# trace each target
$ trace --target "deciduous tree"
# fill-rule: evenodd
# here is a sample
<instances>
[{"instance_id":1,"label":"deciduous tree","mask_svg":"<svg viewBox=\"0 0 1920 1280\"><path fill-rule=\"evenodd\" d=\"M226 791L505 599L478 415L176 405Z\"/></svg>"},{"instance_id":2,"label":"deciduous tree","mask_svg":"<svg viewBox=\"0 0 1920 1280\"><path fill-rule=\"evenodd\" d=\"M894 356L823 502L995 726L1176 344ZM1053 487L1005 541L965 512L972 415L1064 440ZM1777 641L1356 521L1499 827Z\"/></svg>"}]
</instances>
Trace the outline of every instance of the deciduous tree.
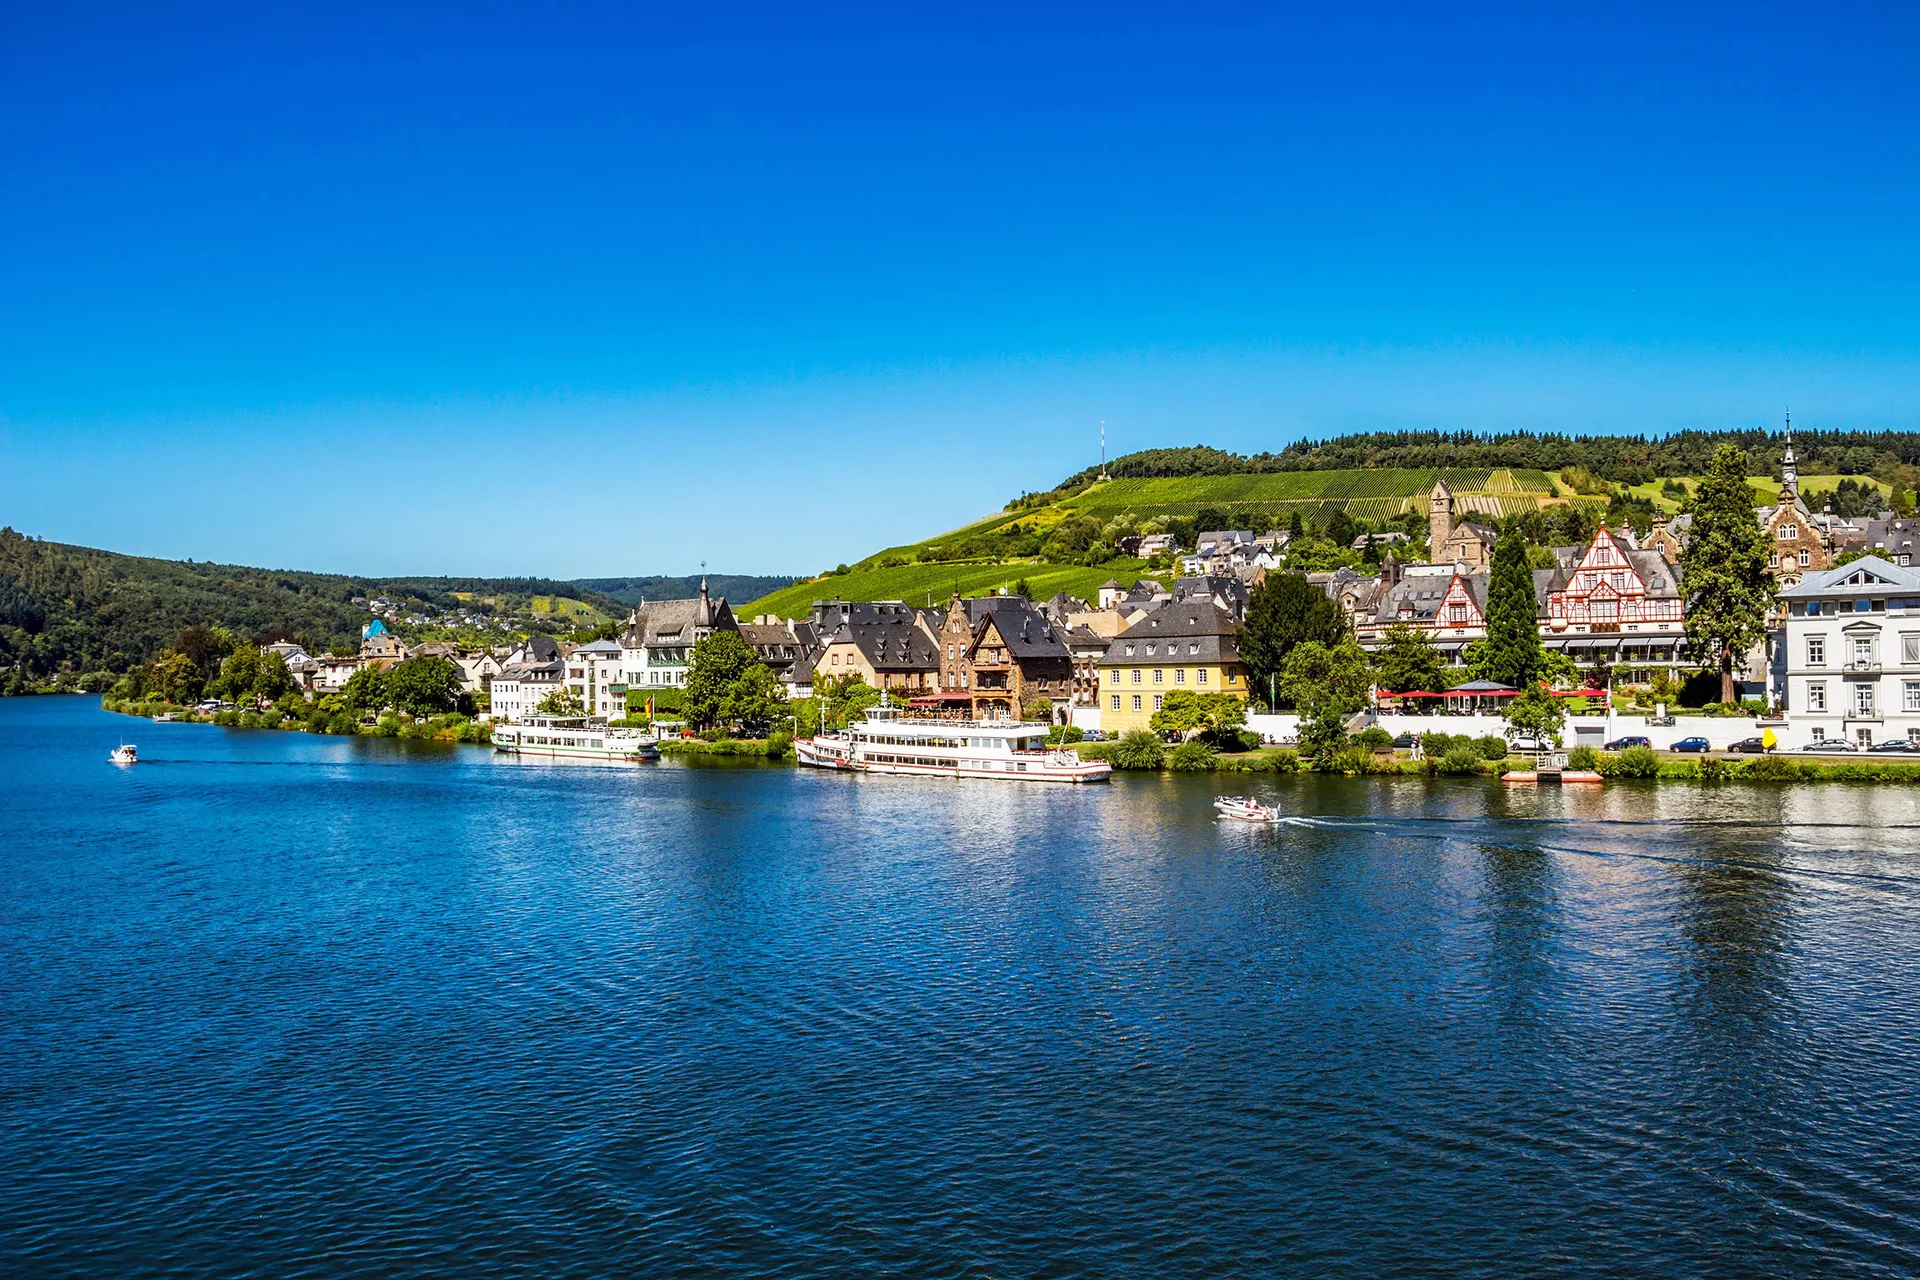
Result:
<instances>
[{"instance_id":1,"label":"deciduous tree","mask_svg":"<svg viewBox=\"0 0 1920 1280\"><path fill-rule=\"evenodd\" d=\"M1403 622L1396 622L1387 629L1384 646L1376 656L1378 683L1384 689L1397 693L1416 691L1439 691L1444 681L1445 661L1424 630Z\"/></svg>"},{"instance_id":2,"label":"deciduous tree","mask_svg":"<svg viewBox=\"0 0 1920 1280\"><path fill-rule=\"evenodd\" d=\"M386 683L389 699L398 710L417 716L443 714L457 709L461 695L460 672L456 664L445 657L416 657L400 662L389 670ZM572 714L585 714L583 709Z\"/></svg>"},{"instance_id":3,"label":"deciduous tree","mask_svg":"<svg viewBox=\"0 0 1920 1280\"><path fill-rule=\"evenodd\" d=\"M1348 637L1331 646L1310 640L1297 645L1289 655L1279 681L1281 696L1299 710L1302 718L1300 737L1302 749L1317 756L1336 747L1345 737L1345 721L1366 706L1371 688L1371 672L1367 657L1354 640Z\"/></svg>"},{"instance_id":4,"label":"deciduous tree","mask_svg":"<svg viewBox=\"0 0 1920 1280\"><path fill-rule=\"evenodd\" d=\"M1177 690L1166 695L1161 708L1153 713L1148 725L1153 731L1161 733L1176 733L1189 740L1199 736L1239 728L1245 724L1246 704L1242 699L1226 693L1199 693L1188 690Z\"/></svg>"}]
</instances>

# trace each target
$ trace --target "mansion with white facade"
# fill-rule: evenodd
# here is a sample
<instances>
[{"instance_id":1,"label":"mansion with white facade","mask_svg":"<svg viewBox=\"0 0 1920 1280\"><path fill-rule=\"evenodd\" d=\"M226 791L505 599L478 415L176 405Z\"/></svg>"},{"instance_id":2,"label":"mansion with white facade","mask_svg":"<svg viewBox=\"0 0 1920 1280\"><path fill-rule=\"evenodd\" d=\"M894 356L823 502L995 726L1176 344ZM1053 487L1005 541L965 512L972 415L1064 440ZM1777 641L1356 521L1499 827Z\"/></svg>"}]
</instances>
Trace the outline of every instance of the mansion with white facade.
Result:
<instances>
[{"instance_id":1,"label":"mansion with white facade","mask_svg":"<svg viewBox=\"0 0 1920 1280\"><path fill-rule=\"evenodd\" d=\"M1899 566L1877 556L1867 556L1842 566L1810 573L1781 593L1787 612L1785 627L1786 709L1796 726L1805 726L1814 739L1840 737L1863 745L1900 737L1920 741L1920 570Z\"/></svg>"}]
</instances>

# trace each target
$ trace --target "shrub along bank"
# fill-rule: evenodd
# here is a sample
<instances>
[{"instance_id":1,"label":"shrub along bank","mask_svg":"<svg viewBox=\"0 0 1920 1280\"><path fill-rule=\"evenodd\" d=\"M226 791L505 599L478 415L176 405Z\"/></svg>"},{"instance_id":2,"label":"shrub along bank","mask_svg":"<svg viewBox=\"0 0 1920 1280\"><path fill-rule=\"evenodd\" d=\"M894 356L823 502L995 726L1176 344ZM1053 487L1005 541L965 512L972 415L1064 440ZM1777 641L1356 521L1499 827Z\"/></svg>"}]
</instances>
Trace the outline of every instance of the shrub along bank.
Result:
<instances>
[{"instance_id":1,"label":"shrub along bank","mask_svg":"<svg viewBox=\"0 0 1920 1280\"><path fill-rule=\"evenodd\" d=\"M348 708L313 703L296 696L268 706L265 710L235 708L206 712L176 706L162 701L139 701L103 698L104 710L145 718L165 714L182 723L209 723L228 727L309 732L343 736L365 736L482 744L490 742L490 725L458 713L419 717L389 711L370 721Z\"/></svg>"}]
</instances>

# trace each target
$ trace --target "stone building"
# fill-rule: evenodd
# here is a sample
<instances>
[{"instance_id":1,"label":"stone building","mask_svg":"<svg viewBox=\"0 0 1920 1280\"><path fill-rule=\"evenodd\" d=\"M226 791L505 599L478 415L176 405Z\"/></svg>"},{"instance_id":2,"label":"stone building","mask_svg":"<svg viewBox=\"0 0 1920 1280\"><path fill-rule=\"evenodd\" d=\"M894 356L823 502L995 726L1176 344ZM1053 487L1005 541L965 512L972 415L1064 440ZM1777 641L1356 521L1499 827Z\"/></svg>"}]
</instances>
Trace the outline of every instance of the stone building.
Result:
<instances>
[{"instance_id":1,"label":"stone building","mask_svg":"<svg viewBox=\"0 0 1920 1280\"><path fill-rule=\"evenodd\" d=\"M1111 735L1149 727L1151 715L1163 705L1165 695L1176 690L1226 693L1244 699L1249 695L1248 677L1238 647L1240 624L1212 599L1197 597L1162 604L1116 637L1099 663L1101 673L1101 729Z\"/></svg>"},{"instance_id":2,"label":"stone building","mask_svg":"<svg viewBox=\"0 0 1920 1280\"><path fill-rule=\"evenodd\" d=\"M1472 568L1490 565L1492 544L1498 538L1498 531L1482 523L1458 518L1456 498L1443 480L1437 480L1429 496L1430 545L1429 561L1433 563L1457 562Z\"/></svg>"}]
</instances>

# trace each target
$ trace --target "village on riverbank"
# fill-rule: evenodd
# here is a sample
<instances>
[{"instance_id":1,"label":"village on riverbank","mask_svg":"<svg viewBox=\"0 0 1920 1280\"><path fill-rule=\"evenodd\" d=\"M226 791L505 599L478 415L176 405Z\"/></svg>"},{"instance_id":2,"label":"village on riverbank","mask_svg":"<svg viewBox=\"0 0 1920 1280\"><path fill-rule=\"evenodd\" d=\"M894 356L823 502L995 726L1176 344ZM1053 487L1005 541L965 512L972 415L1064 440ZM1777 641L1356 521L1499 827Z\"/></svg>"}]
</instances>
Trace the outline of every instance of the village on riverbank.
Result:
<instances>
[{"instance_id":1,"label":"village on riverbank","mask_svg":"<svg viewBox=\"0 0 1920 1280\"><path fill-rule=\"evenodd\" d=\"M1786 436L1778 501L1754 508L1731 450L1688 513L1641 530L1602 523L1583 545L1538 546L1521 521L1461 510L1444 480L1429 493L1426 546L1402 532L1379 541L1378 571L1286 572L1287 530L1196 530L1192 546L1150 547L1180 572L1102 585L1091 599L1004 592L918 607L901 600L816 599L805 616L737 618L726 599L708 594L639 604L621 624L573 637L532 635L500 645L405 640L389 602L372 599L358 653L310 653L293 639L252 646L204 627L113 687L107 705L131 713L238 725L486 742L491 724L567 714L649 728L678 750L786 756L791 738L842 726L885 694L922 718L1047 721L1052 739L1127 768L1499 773L1511 759L1561 747L1577 766L1616 776L1907 777L1899 758L1920 752L1920 571L1912 566L1920 521L1886 510L1860 518L1813 510L1798 488L1791 433Z\"/></svg>"}]
</instances>

